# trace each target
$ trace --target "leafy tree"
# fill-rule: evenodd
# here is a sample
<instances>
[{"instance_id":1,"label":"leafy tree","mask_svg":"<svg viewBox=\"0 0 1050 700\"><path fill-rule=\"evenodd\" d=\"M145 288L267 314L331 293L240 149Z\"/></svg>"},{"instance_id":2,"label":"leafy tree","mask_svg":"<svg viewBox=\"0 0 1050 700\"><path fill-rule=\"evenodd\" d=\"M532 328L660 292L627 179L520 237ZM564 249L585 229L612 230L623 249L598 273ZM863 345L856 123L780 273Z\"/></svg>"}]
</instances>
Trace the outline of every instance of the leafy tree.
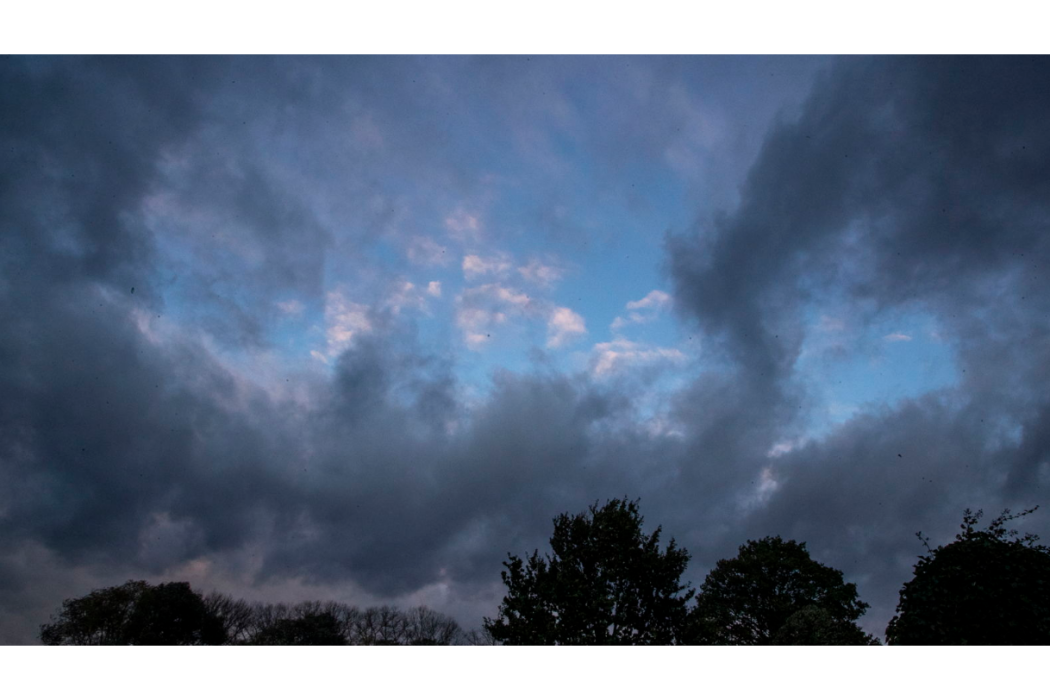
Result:
<instances>
[{"instance_id":1,"label":"leafy tree","mask_svg":"<svg viewBox=\"0 0 1050 700\"><path fill-rule=\"evenodd\" d=\"M853 640L833 643L868 643L872 641L854 623L869 606L858 599L855 584L844 584L842 572L814 561L803 544L773 536L741 545L737 558L719 561L703 582L694 613L693 641L699 643L737 645L766 645L780 643L823 643L819 639Z\"/></svg>"},{"instance_id":2,"label":"leafy tree","mask_svg":"<svg viewBox=\"0 0 1050 700\"><path fill-rule=\"evenodd\" d=\"M920 557L914 568L914 577L902 587L896 616L890 622L886 632L887 642L893 644L958 645L1050 645L1050 549L1037 543L1037 536L1029 534L1019 538L1017 530L1007 530L1006 523L1037 510L1033 508L1014 515L1007 509L983 530L975 529L983 512L965 510L961 530L953 542L932 550L920 533L916 533L926 545L928 554Z\"/></svg>"},{"instance_id":3,"label":"leafy tree","mask_svg":"<svg viewBox=\"0 0 1050 700\"><path fill-rule=\"evenodd\" d=\"M138 645L219 645L227 641L221 620L210 614L201 596L192 590L187 582L171 582L147 587L140 595L127 623L128 643Z\"/></svg>"},{"instance_id":4,"label":"leafy tree","mask_svg":"<svg viewBox=\"0 0 1050 700\"><path fill-rule=\"evenodd\" d=\"M542 557L535 551L525 561L511 554L501 575L508 590L496 619L485 619L484 627L495 641L507 644L589 644L671 644L680 641L688 619L687 604L695 592L678 583L688 564L689 554L671 541L663 552L659 544L661 528L646 536L637 502L616 499L599 508L596 502L587 512L574 515L563 514L554 519L554 533L550 540L552 554Z\"/></svg>"},{"instance_id":5,"label":"leafy tree","mask_svg":"<svg viewBox=\"0 0 1050 700\"><path fill-rule=\"evenodd\" d=\"M41 626L41 641L46 645L128 645L126 630L128 620L140 595L149 585L143 581L129 581L120 586L96 590L83 597L65 600L57 617L52 616L51 621Z\"/></svg>"},{"instance_id":6,"label":"leafy tree","mask_svg":"<svg viewBox=\"0 0 1050 700\"><path fill-rule=\"evenodd\" d=\"M57 618L41 626L41 641L49 645L174 645L221 644L227 640L221 620L209 611L203 600L187 583L170 583L154 586L142 581L129 581L121 586L97 590L81 598L66 600Z\"/></svg>"},{"instance_id":7,"label":"leafy tree","mask_svg":"<svg viewBox=\"0 0 1050 700\"><path fill-rule=\"evenodd\" d=\"M343 636L338 618L332 612L310 612L296 618L284 618L276 620L270 625L262 629L250 639L249 644L258 645L270 645L293 646L298 645L321 646L346 645L348 640Z\"/></svg>"},{"instance_id":8,"label":"leafy tree","mask_svg":"<svg viewBox=\"0 0 1050 700\"><path fill-rule=\"evenodd\" d=\"M790 615L771 640L774 645L831 645L835 646L856 645L881 645L875 636L864 633L855 623L835 618L825 610L812 604Z\"/></svg>"}]
</instances>

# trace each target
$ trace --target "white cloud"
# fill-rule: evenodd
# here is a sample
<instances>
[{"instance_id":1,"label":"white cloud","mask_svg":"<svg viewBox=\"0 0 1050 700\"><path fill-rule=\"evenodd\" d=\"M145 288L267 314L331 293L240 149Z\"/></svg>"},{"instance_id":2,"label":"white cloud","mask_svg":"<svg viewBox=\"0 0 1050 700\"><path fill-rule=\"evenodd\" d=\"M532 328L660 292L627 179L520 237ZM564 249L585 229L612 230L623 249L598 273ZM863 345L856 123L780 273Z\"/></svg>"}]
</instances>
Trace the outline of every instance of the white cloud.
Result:
<instances>
[{"instance_id":1,"label":"white cloud","mask_svg":"<svg viewBox=\"0 0 1050 700\"><path fill-rule=\"evenodd\" d=\"M445 218L444 223L445 227L455 238L460 240L471 239L476 239L481 236L482 230L480 216L476 213L459 208Z\"/></svg>"},{"instance_id":2,"label":"white cloud","mask_svg":"<svg viewBox=\"0 0 1050 700\"><path fill-rule=\"evenodd\" d=\"M596 376L607 376L621 371L628 366L664 362L680 363L687 358L680 350L673 348L656 347L621 339L617 339L610 342L595 344L591 360L591 371Z\"/></svg>"},{"instance_id":3,"label":"white cloud","mask_svg":"<svg viewBox=\"0 0 1050 700\"><path fill-rule=\"evenodd\" d=\"M388 309L395 315L406 309L425 310L427 306L427 302L422 293L418 290L414 284L408 281L400 281L392 292L383 302L383 308Z\"/></svg>"},{"instance_id":4,"label":"white cloud","mask_svg":"<svg viewBox=\"0 0 1050 700\"><path fill-rule=\"evenodd\" d=\"M490 341L493 326L505 323L506 313L479 308L461 308L457 311L456 318L457 326L463 331L466 344L472 349L476 349Z\"/></svg>"},{"instance_id":5,"label":"white cloud","mask_svg":"<svg viewBox=\"0 0 1050 700\"><path fill-rule=\"evenodd\" d=\"M495 282L465 289L456 298L456 324L464 332L464 339L468 346L475 349L490 341L497 327L506 324L512 319L545 320L547 328L547 347L553 348L558 347L587 332L586 325L582 316L568 308L556 306L546 300L536 299L524 292Z\"/></svg>"},{"instance_id":6,"label":"white cloud","mask_svg":"<svg viewBox=\"0 0 1050 700\"><path fill-rule=\"evenodd\" d=\"M510 314L521 315L535 315L540 307L527 295L497 284L488 284L466 289L457 297L456 325L464 332L464 339L468 346L475 349L489 341L494 327L506 323Z\"/></svg>"},{"instance_id":7,"label":"white cloud","mask_svg":"<svg viewBox=\"0 0 1050 700\"><path fill-rule=\"evenodd\" d=\"M500 254L486 258L473 254L467 255L463 258L462 265L463 274L466 279L471 280L481 276L489 276L500 275L511 269L512 265L508 257L504 254Z\"/></svg>"},{"instance_id":8,"label":"white cloud","mask_svg":"<svg viewBox=\"0 0 1050 700\"><path fill-rule=\"evenodd\" d=\"M427 287L426 293L431 296L436 298L440 298L442 294L442 289L440 281L430 281Z\"/></svg>"},{"instance_id":9,"label":"white cloud","mask_svg":"<svg viewBox=\"0 0 1050 700\"><path fill-rule=\"evenodd\" d=\"M611 330L617 331L627 325L647 323L653 321L660 313L672 304L672 296L660 290L653 290L640 300L628 302L625 307L629 312L626 317L617 316L610 326Z\"/></svg>"},{"instance_id":10,"label":"white cloud","mask_svg":"<svg viewBox=\"0 0 1050 700\"><path fill-rule=\"evenodd\" d=\"M740 498L741 505L746 512L752 511L766 504L775 491L776 492L780 485L771 466L767 466L760 471L758 482L750 493L742 494Z\"/></svg>"},{"instance_id":11,"label":"white cloud","mask_svg":"<svg viewBox=\"0 0 1050 700\"><path fill-rule=\"evenodd\" d=\"M529 306L532 302L531 298L527 295L507 288L496 285L485 285L485 288L492 290L498 299L509 304L523 309Z\"/></svg>"},{"instance_id":12,"label":"white cloud","mask_svg":"<svg viewBox=\"0 0 1050 700\"><path fill-rule=\"evenodd\" d=\"M551 313L548 319L548 333L547 348L554 348L559 347L571 338L585 334L586 328L583 317L566 307L557 307Z\"/></svg>"},{"instance_id":13,"label":"white cloud","mask_svg":"<svg viewBox=\"0 0 1050 700\"><path fill-rule=\"evenodd\" d=\"M506 306L515 307L522 311L531 311L535 301L528 295L498 284L491 283L465 289L459 297L459 301L467 307L498 306Z\"/></svg>"},{"instance_id":14,"label":"white cloud","mask_svg":"<svg viewBox=\"0 0 1050 700\"><path fill-rule=\"evenodd\" d=\"M528 282L544 287L553 287L555 283L561 279L564 274L564 270L560 267L553 265L541 263L540 261L533 259L527 265L519 267L518 271L522 278Z\"/></svg>"},{"instance_id":15,"label":"white cloud","mask_svg":"<svg viewBox=\"0 0 1050 700\"><path fill-rule=\"evenodd\" d=\"M805 445L805 438L798 438L793 440L785 440L775 443L765 456L774 459L790 453Z\"/></svg>"},{"instance_id":16,"label":"white cloud","mask_svg":"<svg viewBox=\"0 0 1050 700\"><path fill-rule=\"evenodd\" d=\"M327 349L325 356L329 358L333 358L351 346L355 338L360 335L372 332L373 326L369 306L348 301L340 291L332 291L327 294L325 310ZM310 353L316 357L316 353Z\"/></svg>"},{"instance_id":17,"label":"white cloud","mask_svg":"<svg viewBox=\"0 0 1050 700\"><path fill-rule=\"evenodd\" d=\"M913 337L899 332L895 332L884 336L884 340L891 342L911 341Z\"/></svg>"},{"instance_id":18,"label":"white cloud","mask_svg":"<svg viewBox=\"0 0 1050 700\"><path fill-rule=\"evenodd\" d=\"M617 331L627 325L643 323L647 320L652 320L638 313L629 313L626 318L618 315L610 325L610 330Z\"/></svg>"},{"instance_id":19,"label":"white cloud","mask_svg":"<svg viewBox=\"0 0 1050 700\"><path fill-rule=\"evenodd\" d=\"M665 308L671 303L671 296L660 290L653 290L642 299L637 301L631 301L626 304L626 309L630 310L656 308Z\"/></svg>"}]
</instances>

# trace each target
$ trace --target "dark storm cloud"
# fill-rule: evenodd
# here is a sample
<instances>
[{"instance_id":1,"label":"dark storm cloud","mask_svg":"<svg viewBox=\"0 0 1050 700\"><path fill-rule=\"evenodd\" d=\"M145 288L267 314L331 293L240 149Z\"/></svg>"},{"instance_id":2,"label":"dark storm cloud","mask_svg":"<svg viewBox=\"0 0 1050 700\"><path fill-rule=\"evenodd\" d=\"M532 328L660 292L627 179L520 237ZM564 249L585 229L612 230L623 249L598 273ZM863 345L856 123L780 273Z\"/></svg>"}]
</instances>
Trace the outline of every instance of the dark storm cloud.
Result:
<instances>
[{"instance_id":1,"label":"dark storm cloud","mask_svg":"<svg viewBox=\"0 0 1050 700\"><path fill-rule=\"evenodd\" d=\"M49 272L65 280L72 276L106 280L119 275L121 283L133 284L132 271L148 257L145 243L121 218L122 210L136 204L153 173L160 150L183 137L194 122L198 106L195 93L207 76L207 64L193 61L175 63L168 61L123 59L99 60L21 60L6 58L0 65L5 89L0 99L4 159L2 167L3 187L4 262L9 266L8 274L17 274L31 264L46 265Z\"/></svg>"},{"instance_id":2,"label":"dark storm cloud","mask_svg":"<svg viewBox=\"0 0 1050 700\"><path fill-rule=\"evenodd\" d=\"M271 159L251 160L256 138L226 108L299 101L285 69L231 88L244 75L236 61L81 60L5 60L3 64L3 186L0 404L5 611L11 616L31 594L27 560L78 571L110 570L113 576L155 575L195 557L235 557L245 547L261 552L260 579L299 577L321 581L355 581L378 595L398 595L442 578L471 587L493 581L506 550L540 544L554 512L582 507L602 485L615 484L615 494L639 491L624 459L616 461L596 437L597 426L624 406L578 379L505 375L477 414L464 410L447 358L428 355L392 329L387 337L363 340L339 358L331 384L313 387L309 408L272 397L217 360L192 334L164 331L165 305L153 283L182 284L182 298L220 341L238 345L259 343L271 302L290 292L320 296L321 263L332 238L311 203L309 183L325 171L283 180ZM10 639L31 640L34 620L22 620L22 627L5 626ZM288 128L310 131L320 117L306 112ZM310 140L294 132L284 148ZM230 253L219 234L235 238ZM72 580L105 580L81 573Z\"/></svg>"},{"instance_id":3,"label":"dark storm cloud","mask_svg":"<svg viewBox=\"0 0 1050 700\"><path fill-rule=\"evenodd\" d=\"M884 623L920 546L912 534L921 528L940 542L949 537L964 508L1045 505L1050 491L1047 409L1050 287L1050 139L1045 128L1050 112L1045 82L1050 63L1043 57L946 58L843 60L820 79L798 117L773 128L743 187L740 205L710 229L669 241L680 309L717 341L736 367L745 389L762 376L770 379L753 397L760 415L776 406L790 415L794 396L783 389L794 377L806 305L841 299L865 320L899 311L929 313L945 328L960 367L961 385L896 407L863 411L825 439L777 459L772 473L780 486L741 528L751 537L773 532L808 540L834 564L865 580L860 591L878 605L873 617ZM753 473L761 467L754 461L742 467ZM1038 517L1026 525L1045 529Z\"/></svg>"},{"instance_id":4,"label":"dark storm cloud","mask_svg":"<svg viewBox=\"0 0 1050 700\"><path fill-rule=\"evenodd\" d=\"M252 134L236 128L240 115L222 109L294 100L300 82L283 80L289 70L269 70L270 81L249 77L248 87L230 88L243 75L238 62L123 60L8 60L3 61L3 205L0 402L4 576L8 614L31 594L25 562L37 557L56 565L152 576L197 556L231 556L245 547L261 551L260 577L353 580L380 595L397 595L434 581L490 582L505 551L524 541L538 546L552 514L590 500L594 483L625 478L626 468L589 463L597 446L590 432L616 403L567 378L504 376L480 413L464 411L447 358L427 355L383 321L388 337L363 340L339 358L331 384L313 387L310 408L274 398L217 360L193 335L150 326L167 312L153 281L182 282L183 294L221 342L256 344L270 302L289 291L320 295L321 262L330 237L310 204L309 180L324 171L281 182L268 158L252 161ZM8 629L12 639L31 639L32 620ZM239 250L228 251L218 237L231 227ZM310 130L319 117L306 112L293 128Z\"/></svg>"},{"instance_id":5,"label":"dark storm cloud","mask_svg":"<svg viewBox=\"0 0 1050 700\"><path fill-rule=\"evenodd\" d=\"M1028 286L1039 288L1049 247L1045 233L1050 166L1045 158L1050 140L1041 126L1049 104L1039 87L1046 61L1039 58L931 58L844 62L819 83L799 120L774 128L747 179L740 206L710 235L672 241L672 260L683 303L710 332L723 334L739 360L786 370L798 349L775 333L777 322L810 294L819 294L825 285L841 285L854 297L872 298L885 306L925 298L947 305L973 295L973 286L991 284L1014 272L1029 271L1004 291L1021 297ZM1047 303L1037 294L1032 303Z\"/></svg>"},{"instance_id":6,"label":"dark storm cloud","mask_svg":"<svg viewBox=\"0 0 1050 700\"><path fill-rule=\"evenodd\" d=\"M469 414L451 397L452 383L440 362L420 364L420 353L365 342L343 354L329 396L312 417L310 443L315 451L300 507L302 538L278 536L265 575L311 574L323 579L351 578L378 592L399 595L441 578L470 586L491 581L493 561L498 563L508 550L523 545L540 546L553 513L588 502L596 484L634 493L639 484L624 456L610 460L595 432L622 409L613 396L602 395L582 381L560 376L499 375L482 409Z\"/></svg>"},{"instance_id":7,"label":"dark storm cloud","mask_svg":"<svg viewBox=\"0 0 1050 700\"><path fill-rule=\"evenodd\" d=\"M133 319L152 317L161 304L152 282L157 262L155 241L134 216L158 175L157 166L167 149L176 148L200 125L203 94L214 84L219 66L204 60L104 59L3 59L0 112L0 144L5 155L0 166L0 266L0 325L0 437L2 540L6 553L40 542L72 564L89 562L125 566L143 555L143 536L157 514L176 508L182 493L206 483L218 505L239 476L250 482L266 482L265 471L245 476L242 468L265 450L271 460L267 436L220 403L231 395L231 378L193 346L176 344L163 348L148 343ZM244 540L244 510L222 516L218 527L200 529L197 548ZM164 556L148 553L154 565L166 564Z\"/></svg>"},{"instance_id":8,"label":"dark storm cloud","mask_svg":"<svg viewBox=\"0 0 1050 700\"><path fill-rule=\"evenodd\" d=\"M886 612L916 553L915 529L948 537L964 506L1030 505L1048 494L1047 310L1048 109L1042 59L845 60L824 76L800 111L772 130L734 208L713 227L669 243L680 311L703 328L712 365L668 406L668 430L638 420L634 384L558 374L549 368L495 374L491 394L474 398L457 382L455 358L420 341L407 319L371 308L372 328L333 361L332 377L302 379L304 398L281 392L213 352L194 330L164 326L173 305L226 346L265 348L276 301L322 304L333 266L356 288L376 287L385 262L365 259L362 243L417 232L390 184L412 173L428 200L428 180L469 199L481 196L477 168L504 149L544 146L529 129L539 122L587 144L594 162L627 165L681 145L666 133L692 118L675 87L685 69L664 66L640 105L659 104L662 136L638 132L644 109L591 136L561 91L587 81L594 61L522 69L515 61L447 60L0 60L0 573L1 607L12 620L41 580L36 563L56 570L54 597L164 572L197 558L228 561L250 583L293 579L355 585L376 596L400 596L441 580L468 598L496 581L504 554L543 546L553 516L604 498L641 496L648 525L660 524L696 555L692 579L747 538L776 533L809 540L815 554L861 581L861 594ZM890 409L871 408L817 441L772 460L769 449L800 432L810 400L794 368L804 338L803 307L831 293L866 315L919 308L937 317L957 352L962 384ZM571 170L538 190L555 212ZM28 618L4 631L10 640L30 641L40 620ZM776 490L755 495L767 466ZM472 126L452 134L447 119Z\"/></svg>"}]
</instances>

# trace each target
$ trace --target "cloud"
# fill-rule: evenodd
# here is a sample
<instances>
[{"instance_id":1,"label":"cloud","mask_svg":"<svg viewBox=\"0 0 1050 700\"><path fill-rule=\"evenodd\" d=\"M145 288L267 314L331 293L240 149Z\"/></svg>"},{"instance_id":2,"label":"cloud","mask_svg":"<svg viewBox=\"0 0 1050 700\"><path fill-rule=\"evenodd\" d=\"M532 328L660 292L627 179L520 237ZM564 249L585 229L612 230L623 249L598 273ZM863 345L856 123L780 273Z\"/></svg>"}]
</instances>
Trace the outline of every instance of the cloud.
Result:
<instances>
[{"instance_id":1,"label":"cloud","mask_svg":"<svg viewBox=\"0 0 1050 700\"><path fill-rule=\"evenodd\" d=\"M442 294L442 286L440 281L430 281L427 286L426 293L431 296L436 298L440 298Z\"/></svg>"},{"instance_id":2,"label":"cloud","mask_svg":"<svg viewBox=\"0 0 1050 700\"><path fill-rule=\"evenodd\" d=\"M667 308L671 302L671 296L660 290L651 290L643 299L635 301L631 301L626 304L627 310L648 309L660 309Z\"/></svg>"},{"instance_id":3,"label":"cloud","mask_svg":"<svg viewBox=\"0 0 1050 700\"><path fill-rule=\"evenodd\" d=\"M363 334L372 333L374 326L371 309L368 305L352 302L346 299L342 291L334 290L326 294L325 315L326 326L325 335L327 343L326 357L333 358L343 352Z\"/></svg>"},{"instance_id":4,"label":"cloud","mask_svg":"<svg viewBox=\"0 0 1050 700\"><path fill-rule=\"evenodd\" d=\"M463 337L468 347L476 350L490 341L497 327L502 326L512 319L527 321L545 320L547 331L547 348L560 347L587 332L584 318L569 308L557 306L544 299L538 299L513 288L494 283L464 289L456 298L456 324L463 332Z\"/></svg>"},{"instance_id":5,"label":"cloud","mask_svg":"<svg viewBox=\"0 0 1050 700\"><path fill-rule=\"evenodd\" d=\"M912 341L912 337L908 335L898 332L895 332L884 336L884 340L891 342Z\"/></svg>"},{"instance_id":6,"label":"cloud","mask_svg":"<svg viewBox=\"0 0 1050 700\"><path fill-rule=\"evenodd\" d=\"M587 333L583 317L566 307L555 307L548 318L548 333L547 348L557 348L577 337Z\"/></svg>"},{"instance_id":7,"label":"cloud","mask_svg":"<svg viewBox=\"0 0 1050 700\"><path fill-rule=\"evenodd\" d=\"M471 349L476 349L489 342L496 326L504 325L510 317L529 318L542 314L541 303L533 300L530 296L513 289L492 283L466 289L456 298L456 324L464 332L464 340Z\"/></svg>"},{"instance_id":8,"label":"cloud","mask_svg":"<svg viewBox=\"0 0 1050 700\"><path fill-rule=\"evenodd\" d=\"M880 634L921 547L912 534L921 529L939 543L951 539L963 507L1030 506L1050 495L1050 298L1044 274L1050 261L1050 144L1045 56L840 59L770 132L728 212L666 240L678 319L704 333L705 358L695 366L675 350L619 340L595 346L590 373L494 371L488 394L471 393L457 381L455 353L417 338L404 316L387 307L403 271L368 253L371 241L403 242L392 229L481 236L480 214L428 205L415 212L383 189L391 174L412 172L422 189L410 202L430 201L433 181L476 195L473 163L485 162L484 139L449 140L441 108L479 102L464 88L485 82L484 101L522 125L588 133L562 82L602 64L549 57L523 68L517 57L434 59L31 58L0 60L0 158L0 523L1 641L28 642L62 599L132 578L192 577L195 585L263 596L342 594L350 601L403 601L443 586L468 627L496 610L505 555L545 546L552 516L608 497L640 496L647 523L661 526L692 553L692 582L746 539L776 534L807 541L816 559L844 570L875 609L861 621ZM812 320L810 303L829 294L851 326L880 313L924 312L933 318L959 366L959 385L890 406L858 406L849 419L816 438L803 439L818 398L794 368ZM326 307L321 354L331 368L289 366L279 380L297 391L273 392L239 355L264 354L271 322L290 299ZM499 280L462 290L455 300L456 321L468 344L516 319L543 328L560 306ZM580 145L602 165L662 157L667 135L637 128L653 118L651 107L634 110ZM638 394L614 378L663 363L690 368L692 380L666 396L656 416L640 420ZM671 100L659 76L678 64L661 61L644 65L645 80L595 82L595 94ZM545 209L561 232L574 226L568 199L543 189ZM382 143L347 128L366 113L381 130ZM1042 511L1020 527L1046 533ZM565 94L540 106L543 90L552 84ZM401 85L407 71L427 87Z\"/></svg>"},{"instance_id":9,"label":"cloud","mask_svg":"<svg viewBox=\"0 0 1050 700\"><path fill-rule=\"evenodd\" d=\"M1025 340L1049 334L1050 294L1035 281L1050 258L1045 228L1050 218L1050 201L1033 193L1050 193L1050 176L1042 165L1050 154L1050 138L1038 125L1050 116L1050 99L1036 88L1046 61L1008 58L929 57L840 60L817 84L795 118L783 119L768 135L734 209L708 227L667 239L678 309L717 346L745 401L733 409L760 418L760 444L781 445L806 418L811 399L794 368L807 332L804 321L810 299L821 296L841 299L844 311L864 320L882 314L922 312L933 317L940 333L953 339L960 384L893 407L864 407L826 437L776 457L777 490L741 524L737 534L775 532L809 541L821 558L860 578L860 594L874 604L871 630L880 634L917 552L913 534L919 528L944 542L963 509L981 504L987 511L1033 503L1050 493L1046 468L1050 431L1034 420L1048 412L1045 390L1050 349ZM762 461L743 459L744 449L723 461L757 480ZM720 406L713 411L729 424L731 413ZM1013 434L992 425L1014 424ZM885 340L907 340L897 332Z\"/></svg>"},{"instance_id":10,"label":"cloud","mask_svg":"<svg viewBox=\"0 0 1050 700\"><path fill-rule=\"evenodd\" d=\"M680 363L686 361L686 356L678 349L651 346L622 339L618 339L609 342L599 343L594 346L590 363L591 372L598 377L609 375L624 371L628 367L639 365L649 365L659 363Z\"/></svg>"},{"instance_id":11,"label":"cloud","mask_svg":"<svg viewBox=\"0 0 1050 700\"><path fill-rule=\"evenodd\" d=\"M0 62L0 113L25 117L0 121L0 184L0 253L0 456L0 626L4 642L29 642L62 599L132 578L188 577L205 590L230 586L242 596L337 592L359 600L395 601L444 585L476 624L496 606L499 563L507 551L543 545L553 513L578 507L598 491L641 493L629 444L616 451L590 437L596 425L617 415L619 400L565 377L497 375L492 393L471 404L461 393L446 354L418 345L409 326L387 329L422 291L364 259L354 238L328 239L326 222L339 217L340 197L316 208L311 175L293 184L271 158L285 148L325 154L315 173L346 172L343 156L321 125L339 109L325 102L334 90L303 93L300 69L343 63L101 58L13 59ZM324 345L314 351L330 364L330 373L291 365L278 380L298 390L272 393L229 349L250 354L265 346L267 323L290 301L324 301ZM550 309L509 286L492 285L461 294L480 311L545 321ZM415 137L378 117L385 150L395 157ZM295 109L268 123L258 101L296 94ZM358 274L325 291L323 270L343 271L349 259ZM338 178L351 202L369 201L366 183ZM262 148L251 139L252 129L263 131ZM351 70L318 80L341 81ZM297 174L318 163L304 158ZM366 220L362 237L376 232Z\"/></svg>"},{"instance_id":12,"label":"cloud","mask_svg":"<svg viewBox=\"0 0 1050 700\"><path fill-rule=\"evenodd\" d=\"M424 291L420 291L413 283L406 280L399 280L393 284L393 288L382 303L382 307L396 316L405 310L427 311L427 300L424 294L432 296L430 286ZM437 289L440 296L440 284Z\"/></svg>"},{"instance_id":13,"label":"cloud","mask_svg":"<svg viewBox=\"0 0 1050 700\"><path fill-rule=\"evenodd\" d=\"M628 325L652 322L661 312L672 305L672 299L670 295L660 290L653 290L640 300L628 302L625 307L630 313L625 317L617 316L609 327L614 332Z\"/></svg>"},{"instance_id":14,"label":"cloud","mask_svg":"<svg viewBox=\"0 0 1050 700\"><path fill-rule=\"evenodd\" d=\"M463 276L468 280L472 280L482 276L500 276L511 269L512 265L507 255L501 254L487 258L472 254L464 256L462 263Z\"/></svg>"},{"instance_id":15,"label":"cloud","mask_svg":"<svg viewBox=\"0 0 1050 700\"><path fill-rule=\"evenodd\" d=\"M552 264L545 264L535 259L531 259L528 264L517 268L518 272L526 282L542 287L549 288L553 287L564 276L565 271L562 267Z\"/></svg>"},{"instance_id":16,"label":"cloud","mask_svg":"<svg viewBox=\"0 0 1050 700\"><path fill-rule=\"evenodd\" d=\"M462 269L466 280L473 281L482 277L488 277L506 281L516 272L519 282L546 290L552 289L565 273L564 267L552 262L542 262L535 258L530 259L527 264L517 266L512 257L504 252L498 252L488 256L473 254L465 255L462 262Z\"/></svg>"},{"instance_id":17,"label":"cloud","mask_svg":"<svg viewBox=\"0 0 1050 700\"><path fill-rule=\"evenodd\" d=\"M470 241L477 240L482 236L483 230L479 213L459 208L444 218L444 225L446 229L457 241Z\"/></svg>"}]
</instances>

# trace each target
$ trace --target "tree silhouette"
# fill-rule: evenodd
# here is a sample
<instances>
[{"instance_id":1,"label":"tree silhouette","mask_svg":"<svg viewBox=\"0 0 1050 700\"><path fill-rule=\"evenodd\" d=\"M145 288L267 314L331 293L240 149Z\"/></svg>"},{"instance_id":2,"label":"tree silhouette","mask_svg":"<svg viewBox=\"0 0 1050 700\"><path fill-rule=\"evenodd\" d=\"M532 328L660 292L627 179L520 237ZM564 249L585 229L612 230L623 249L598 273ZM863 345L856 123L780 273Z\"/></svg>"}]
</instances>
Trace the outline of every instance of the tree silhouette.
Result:
<instances>
[{"instance_id":1,"label":"tree silhouette","mask_svg":"<svg viewBox=\"0 0 1050 700\"><path fill-rule=\"evenodd\" d=\"M323 646L346 645L348 640L343 636L338 618L332 612L310 612L296 618L284 618L276 620L251 637L248 643L253 645L310 646Z\"/></svg>"},{"instance_id":2,"label":"tree silhouette","mask_svg":"<svg viewBox=\"0 0 1050 700\"><path fill-rule=\"evenodd\" d=\"M188 583L176 582L154 586L142 581L129 581L121 586L97 590L81 598L65 600L57 618L41 626L41 642L50 645L178 645L223 644L227 639L221 620L209 610L200 596L192 591Z\"/></svg>"},{"instance_id":3,"label":"tree silhouette","mask_svg":"<svg viewBox=\"0 0 1050 700\"><path fill-rule=\"evenodd\" d=\"M855 623L833 617L829 612L815 605L811 605L793 613L777 631L772 640L773 645L832 645L836 646L855 645L880 645L876 638L863 632Z\"/></svg>"},{"instance_id":4,"label":"tree silhouette","mask_svg":"<svg viewBox=\"0 0 1050 700\"><path fill-rule=\"evenodd\" d=\"M664 551L659 550L660 527L650 535L644 535L637 502L616 499L599 508L595 503L587 512L574 515L563 514L554 519L554 533L550 540L553 553L541 558L537 550L525 560L510 554L501 576L508 590L496 619L485 619L484 627L495 641L507 644L671 644L680 641L688 619L687 604L695 592L678 583L690 556L672 540Z\"/></svg>"},{"instance_id":5,"label":"tree silhouette","mask_svg":"<svg viewBox=\"0 0 1050 700\"><path fill-rule=\"evenodd\" d=\"M1014 515L1007 509L983 530L974 529L983 513L964 511L962 529L953 542L931 550L921 534L917 533L926 545L929 554L920 557L914 568L914 577L902 587L896 615L887 626L886 637L889 644L984 645L1009 645L1050 644L1050 548L1036 544L1036 535L1019 536L1016 530L1007 530L1006 523L1034 512L1033 508Z\"/></svg>"},{"instance_id":6,"label":"tree silhouette","mask_svg":"<svg viewBox=\"0 0 1050 700\"><path fill-rule=\"evenodd\" d=\"M739 645L846 643L866 644L875 641L857 627L855 622L869 606L858 599L855 584L844 584L842 572L814 561L803 544L774 536L741 545L737 558L719 561L703 582L694 613L693 641L697 643Z\"/></svg>"}]
</instances>

